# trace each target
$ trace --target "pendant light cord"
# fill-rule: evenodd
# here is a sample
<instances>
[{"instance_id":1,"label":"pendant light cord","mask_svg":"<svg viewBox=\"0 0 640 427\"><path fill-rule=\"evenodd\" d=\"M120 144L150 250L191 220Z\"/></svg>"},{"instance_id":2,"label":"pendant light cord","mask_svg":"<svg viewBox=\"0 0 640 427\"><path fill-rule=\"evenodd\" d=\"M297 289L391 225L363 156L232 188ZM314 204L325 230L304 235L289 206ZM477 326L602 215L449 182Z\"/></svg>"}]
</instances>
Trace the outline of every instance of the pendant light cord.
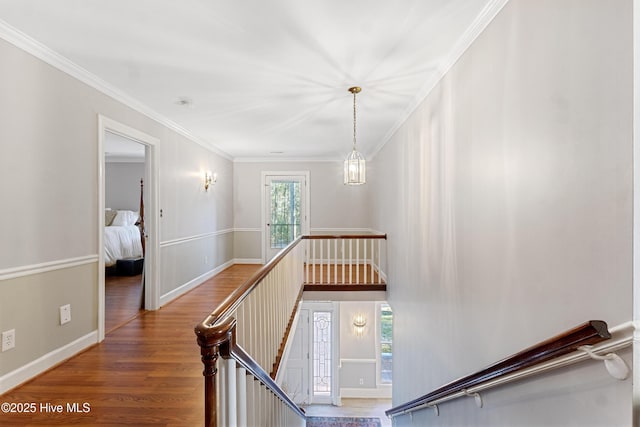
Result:
<instances>
[{"instance_id":1,"label":"pendant light cord","mask_svg":"<svg viewBox=\"0 0 640 427\"><path fill-rule=\"evenodd\" d=\"M356 91L353 91L353 126L354 124L353 133L353 149L355 152L356 148Z\"/></svg>"}]
</instances>

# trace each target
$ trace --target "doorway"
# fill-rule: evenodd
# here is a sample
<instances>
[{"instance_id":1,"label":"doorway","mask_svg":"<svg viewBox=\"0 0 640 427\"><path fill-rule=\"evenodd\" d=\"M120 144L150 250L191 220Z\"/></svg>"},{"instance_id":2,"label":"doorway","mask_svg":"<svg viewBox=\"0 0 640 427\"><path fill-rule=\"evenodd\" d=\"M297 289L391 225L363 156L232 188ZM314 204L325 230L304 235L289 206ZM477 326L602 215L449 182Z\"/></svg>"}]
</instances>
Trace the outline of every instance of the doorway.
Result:
<instances>
[{"instance_id":1,"label":"doorway","mask_svg":"<svg viewBox=\"0 0 640 427\"><path fill-rule=\"evenodd\" d=\"M98 201L99 220L98 317L98 329L99 341L103 340L107 332L135 317L142 309L153 310L159 308L159 297L155 271L156 267L158 226L157 209L157 171L155 163L155 150L158 140L137 130L99 115L99 189Z\"/></svg>"},{"instance_id":2,"label":"doorway","mask_svg":"<svg viewBox=\"0 0 640 427\"><path fill-rule=\"evenodd\" d=\"M291 349L286 361L285 380L287 392L297 404L328 404L337 405L340 401L338 370L340 350L339 327L340 323L338 302L303 302L301 306L295 334L292 343Z\"/></svg>"},{"instance_id":3,"label":"doorway","mask_svg":"<svg viewBox=\"0 0 640 427\"><path fill-rule=\"evenodd\" d=\"M264 222L263 234L264 246L263 257L265 262L271 260L277 253L302 234L308 234L308 214L307 210L309 193L309 172L263 172L262 180L263 184L263 202Z\"/></svg>"},{"instance_id":4,"label":"doorway","mask_svg":"<svg viewBox=\"0 0 640 427\"><path fill-rule=\"evenodd\" d=\"M144 310L144 257L145 253L144 210L144 180L146 168L146 145L107 130L104 139L105 212L104 244L105 252L105 333L108 334L137 316Z\"/></svg>"}]
</instances>

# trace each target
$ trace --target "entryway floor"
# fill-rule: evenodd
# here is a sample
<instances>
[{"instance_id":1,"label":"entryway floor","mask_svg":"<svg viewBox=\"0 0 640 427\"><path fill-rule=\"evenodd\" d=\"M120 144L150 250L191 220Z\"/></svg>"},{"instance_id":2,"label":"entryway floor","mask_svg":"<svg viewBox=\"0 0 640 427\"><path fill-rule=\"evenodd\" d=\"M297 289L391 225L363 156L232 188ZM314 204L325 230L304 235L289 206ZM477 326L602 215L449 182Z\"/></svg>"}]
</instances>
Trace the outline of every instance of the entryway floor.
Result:
<instances>
[{"instance_id":1,"label":"entryway floor","mask_svg":"<svg viewBox=\"0 0 640 427\"><path fill-rule=\"evenodd\" d=\"M324 405L310 405L304 407L307 416L313 416L355 417L376 417L380 418L383 427L392 427L391 419L387 418L384 412L392 407L391 400L387 399L351 398L342 398L342 406Z\"/></svg>"}]
</instances>

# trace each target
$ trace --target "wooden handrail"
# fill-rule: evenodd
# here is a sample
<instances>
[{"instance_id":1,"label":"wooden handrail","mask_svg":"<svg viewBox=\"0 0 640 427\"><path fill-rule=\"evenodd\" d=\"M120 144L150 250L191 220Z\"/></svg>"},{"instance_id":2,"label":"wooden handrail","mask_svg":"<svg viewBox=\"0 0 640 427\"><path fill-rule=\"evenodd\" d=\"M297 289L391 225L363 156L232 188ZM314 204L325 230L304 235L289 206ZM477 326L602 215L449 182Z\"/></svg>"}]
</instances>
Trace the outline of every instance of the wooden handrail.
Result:
<instances>
[{"instance_id":1,"label":"wooden handrail","mask_svg":"<svg viewBox=\"0 0 640 427\"><path fill-rule=\"evenodd\" d=\"M253 290L282 259L301 241L302 237L298 237L282 250L273 258L226 298L211 314L195 327L196 336L206 335L210 334L209 330L214 327L217 321L235 310Z\"/></svg>"},{"instance_id":2,"label":"wooden handrail","mask_svg":"<svg viewBox=\"0 0 640 427\"><path fill-rule=\"evenodd\" d=\"M382 239L387 240L387 234L351 234L349 235L305 235L300 238L307 240L338 239Z\"/></svg>"},{"instance_id":3,"label":"wooden handrail","mask_svg":"<svg viewBox=\"0 0 640 427\"><path fill-rule=\"evenodd\" d=\"M416 408L428 406L432 402L500 377L507 375L511 373L575 351L582 345L592 345L611 338L606 322L598 320L592 320L519 352L493 364L477 372L453 381L437 389L418 398L392 408L385 412L388 418L410 412Z\"/></svg>"},{"instance_id":4,"label":"wooden handrail","mask_svg":"<svg viewBox=\"0 0 640 427\"><path fill-rule=\"evenodd\" d=\"M198 344L201 350L201 359L204 365L203 373L205 384L205 426L215 426L216 420L216 407L217 393L216 388L217 360L221 354L222 349L230 343L235 343L235 332L236 320L230 316L259 284L292 249L301 241L301 237L299 237L282 250L272 259L226 298L216 309L194 328ZM275 394L279 396L287 394L274 382L260 379ZM247 354L239 346L233 345L226 351L226 355ZM283 400L285 404L289 405L288 401Z\"/></svg>"}]
</instances>

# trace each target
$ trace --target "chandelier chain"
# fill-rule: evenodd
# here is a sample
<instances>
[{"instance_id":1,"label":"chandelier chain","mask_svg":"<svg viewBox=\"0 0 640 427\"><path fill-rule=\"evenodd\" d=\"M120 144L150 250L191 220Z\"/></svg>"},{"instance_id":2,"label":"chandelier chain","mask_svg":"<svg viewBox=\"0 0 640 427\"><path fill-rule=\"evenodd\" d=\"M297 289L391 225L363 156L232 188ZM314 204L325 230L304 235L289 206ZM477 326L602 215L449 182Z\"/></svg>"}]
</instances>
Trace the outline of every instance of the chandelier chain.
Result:
<instances>
[{"instance_id":1,"label":"chandelier chain","mask_svg":"<svg viewBox=\"0 0 640 427\"><path fill-rule=\"evenodd\" d=\"M356 148L356 91L353 91L353 141L353 149L355 152Z\"/></svg>"}]
</instances>

